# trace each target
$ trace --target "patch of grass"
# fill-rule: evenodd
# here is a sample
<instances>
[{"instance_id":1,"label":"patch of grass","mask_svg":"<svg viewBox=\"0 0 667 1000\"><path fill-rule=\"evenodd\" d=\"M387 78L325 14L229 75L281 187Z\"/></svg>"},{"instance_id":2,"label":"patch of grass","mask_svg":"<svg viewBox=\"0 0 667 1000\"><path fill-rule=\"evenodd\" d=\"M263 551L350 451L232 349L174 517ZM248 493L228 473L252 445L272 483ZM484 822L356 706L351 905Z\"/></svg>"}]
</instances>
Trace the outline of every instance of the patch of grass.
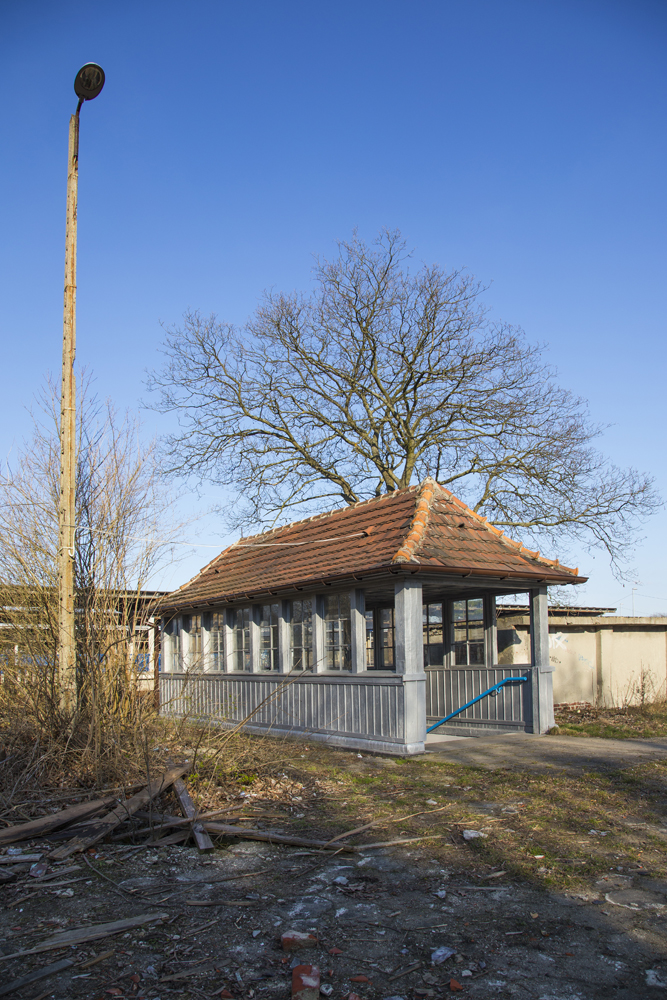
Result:
<instances>
[{"instance_id":1,"label":"patch of grass","mask_svg":"<svg viewBox=\"0 0 667 1000\"><path fill-rule=\"evenodd\" d=\"M640 706L600 709L588 707L579 710L561 709L556 711L557 735L565 735L622 739L631 739L667 736L667 702L660 701Z\"/></svg>"},{"instance_id":2,"label":"patch of grass","mask_svg":"<svg viewBox=\"0 0 667 1000\"><path fill-rule=\"evenodd\" d=\"M371 830L351 840L351 844L438 834L445 835L407 848L437 859L451 870L481 876L499 868L514 876L552 890L575 890L617 869L648 868L657 876L667 876L667 828L662 835L661 818L665 816L664 791L667 786L667 761L647 764L628 771L599 774L538 774L519 769L488 771L427 758L405 759L400 769L386 767L380 758L365 757L361 762L343 751L318 748L298 770L298 779L307 790L313 781L325 786L334 762L339 783L329 785L338 795L310 804L309 828L313 836L334 836L372 819L381 821ZM461 835L466 828L486 833L486 837L466 842ZM371 783L358 781L364 771L375 778ZM411 813L424 811L425 815L402 819ZM296 776L297 767L291 767L290 774ZM438 805L426 805L430 798ZM347 757L348 769L341 761Z\"/></svg>"}]
</instances>

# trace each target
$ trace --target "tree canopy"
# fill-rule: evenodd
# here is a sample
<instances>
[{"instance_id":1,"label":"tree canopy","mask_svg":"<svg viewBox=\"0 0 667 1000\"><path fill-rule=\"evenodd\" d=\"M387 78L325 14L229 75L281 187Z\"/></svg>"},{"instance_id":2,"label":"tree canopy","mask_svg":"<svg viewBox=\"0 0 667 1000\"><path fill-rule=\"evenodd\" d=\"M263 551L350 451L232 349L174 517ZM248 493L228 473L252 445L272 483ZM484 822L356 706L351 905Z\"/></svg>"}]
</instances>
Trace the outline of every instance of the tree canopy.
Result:
<instances>
[{"instance_id":1,"label":"tree canopy","mask_svg":"<svg viewBox=\"0 0 667 1000\"><path fill-rule=\"evenodd\" d=\"M659 505L650 477L633 469L618 469L593 445L603 429L591 421L585 401L558 385L555 370L543 361L543 347L529 343L520 329L490 320L481 302L482 285L464 271L447 272L435 264L411 272L405 244L398 232L384 232L369 246L356 236L340 244L334 260L316 260L314 290L309 294L269 293L242 329L196 312L186 314L182 327L167 330L163 367L149 376L149 388L158 392L157 410L177 413L181 430L166 439L169 471L230 487L236 494L232 524L275 523L383 494L432 475L501 529L552 541L565 538L604 547L616 565L635 536L638 524Z\"/></svg>"}]
</instances>

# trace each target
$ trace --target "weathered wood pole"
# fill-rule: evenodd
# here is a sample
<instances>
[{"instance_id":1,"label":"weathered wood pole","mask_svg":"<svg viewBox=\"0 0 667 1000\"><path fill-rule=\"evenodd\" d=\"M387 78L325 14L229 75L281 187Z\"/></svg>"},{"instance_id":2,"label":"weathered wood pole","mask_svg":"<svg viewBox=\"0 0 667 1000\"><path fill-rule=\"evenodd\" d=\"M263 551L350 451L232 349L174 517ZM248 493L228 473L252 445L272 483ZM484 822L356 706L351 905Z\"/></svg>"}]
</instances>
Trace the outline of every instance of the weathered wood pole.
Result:
<instances>
[{"instance_id":1,"label":"weathered wood pole","mask_svg":"<svg viewBox=\"0 0 667 1000\"><path fill-rule=\"evenodd\" d=\"M76 649L74 596L76 485L76 387L73 367L76 347L76 284L79 116L83 103L98 96L104 86L105 75L101 67L94 63L87 63L78 72L74 82L74 90L79 100L75 114L71 116L69 127L64 298L60 438L61 461L60 466L59 526L58 549L58 689L60 710L65 717L72 716L77 704Z\"/></svg>"},{"instance_id":2,"label":"weathered wood pole","mask_svg":"<svg viewBox=\"0 0 667 1000\"><path fill-rule=\"evenodd\" d=\"M60 709L64 716L71 716L76 706L76 653L74 599L75 522L76 442L76 387L73 367L76 349L76 275L79 124L80 101L75 114L71 116L69 127L64 299L61 398L60 445L61 450L58 561L59 596L58 639L58 670Z\"/></svg>"}]
</instances>

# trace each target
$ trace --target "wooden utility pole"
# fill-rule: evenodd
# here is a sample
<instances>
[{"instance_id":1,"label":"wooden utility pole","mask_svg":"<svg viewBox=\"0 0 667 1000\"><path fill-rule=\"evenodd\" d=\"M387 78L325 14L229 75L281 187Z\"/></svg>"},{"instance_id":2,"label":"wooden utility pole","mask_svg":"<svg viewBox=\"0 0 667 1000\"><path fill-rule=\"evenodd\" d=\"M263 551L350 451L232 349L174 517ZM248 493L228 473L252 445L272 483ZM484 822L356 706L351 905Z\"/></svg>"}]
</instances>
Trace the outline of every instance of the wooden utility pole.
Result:
<instances>
[{"instance_id":1,"label":"wooden utility pole","mask_svg":"<svg viewBox=\"0 0 667 1000\"><path fill-rule=\"evenodd\" d=\"M77 705L76 648L74 594L75 541L76 429L76 388L74 370L76 343L76 275L79 129L80 111L84 101L93 99L100 93L105 81L104 71L97 64L87 63L79 70L74 83L75 93L79 99L76 113L71 116L69 127L63 337L60 430L60 447L61 451L60 480L58 556L59 600L58 635L58 674L60 710L66 718L73 714Z\"/></svg>"},{"instance_id":2,"label":"wooden utility pole","mask_svg":"<svg viewBox=\"0 0 667 1000\"><path fill-rule=\"evenodd\" d=\"M82 99L75 114L71 116L69 127L64 298L60 438L61 451L58 565L59 587L59 640L58 661L60 709L65 716L70 716L76 708L76 654L74 598L75 520L76 443L76 390L74 370L76 343L76 275L78 175L79 117Z\"/></svg>"}]
</instances>

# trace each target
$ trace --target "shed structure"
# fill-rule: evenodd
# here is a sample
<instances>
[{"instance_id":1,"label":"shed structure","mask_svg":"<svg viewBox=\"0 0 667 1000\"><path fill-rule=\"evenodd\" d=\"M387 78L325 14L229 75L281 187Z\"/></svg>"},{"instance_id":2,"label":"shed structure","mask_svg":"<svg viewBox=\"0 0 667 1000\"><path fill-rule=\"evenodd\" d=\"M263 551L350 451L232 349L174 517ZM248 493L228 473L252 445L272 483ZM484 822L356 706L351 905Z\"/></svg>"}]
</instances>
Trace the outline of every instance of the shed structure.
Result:
<instances>
[{"instance_id":1,"label":"shed structure","mask_svg":"<svg viewBox=\"0 0 667 1000\"><path fill-rule=\"evenodd\" d=\"M297 735L370 751L409 754L423 752L427 727L503 679L527 677L478 702L445 728L454 733L513 731L546 732L553 724L553 690L548 648L547 585L586 582L577 572L513 542L434 480L240 540L230 546L163 602L161 700L162 712L213 718L225 726L245 721L249 731ZM495 597L520 592L530 593L531 662L498 664Z\"/></svg>"}]
</instances>

